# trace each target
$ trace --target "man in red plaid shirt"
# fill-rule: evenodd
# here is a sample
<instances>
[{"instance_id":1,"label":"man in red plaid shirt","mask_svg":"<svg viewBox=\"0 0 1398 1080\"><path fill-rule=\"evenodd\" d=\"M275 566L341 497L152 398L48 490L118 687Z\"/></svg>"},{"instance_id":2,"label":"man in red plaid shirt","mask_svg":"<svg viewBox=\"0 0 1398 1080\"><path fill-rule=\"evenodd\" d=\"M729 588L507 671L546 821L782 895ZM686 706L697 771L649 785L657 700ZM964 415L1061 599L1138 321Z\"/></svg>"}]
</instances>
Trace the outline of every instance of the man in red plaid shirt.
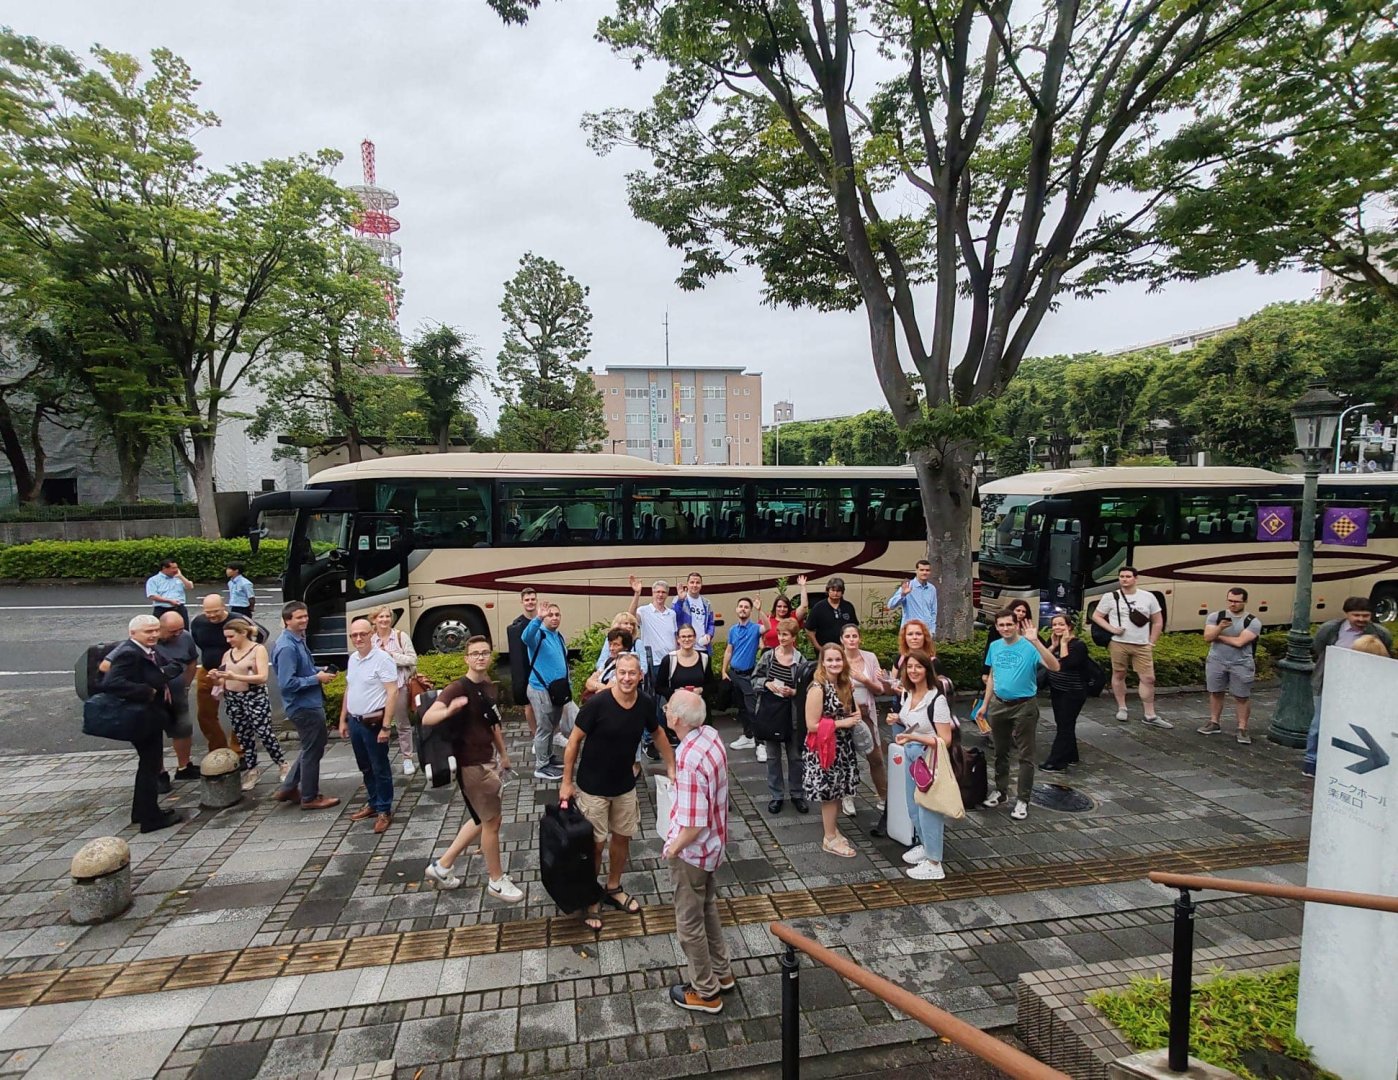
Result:
<instances>
[{"instance_id":1,"label":"man in red plaid shirt","mask_svg":"<svg viewBox=\"0 0 1398 1080\"><path fill-rule=\"evenodd\" d=\"M689 690L676 690L665 708L668 722L680 740L675 753L675 793L663 856L669 861L673 886L677 936L689 962L689 983L672 986L669 999L680 1008L716 1014L722 1011L721 995L736 988L718 914L716 872L724 857L728 831L728 774L725 748L715 729L704 725L706 713L703 698Z\"/></svg>"}]
</instances>

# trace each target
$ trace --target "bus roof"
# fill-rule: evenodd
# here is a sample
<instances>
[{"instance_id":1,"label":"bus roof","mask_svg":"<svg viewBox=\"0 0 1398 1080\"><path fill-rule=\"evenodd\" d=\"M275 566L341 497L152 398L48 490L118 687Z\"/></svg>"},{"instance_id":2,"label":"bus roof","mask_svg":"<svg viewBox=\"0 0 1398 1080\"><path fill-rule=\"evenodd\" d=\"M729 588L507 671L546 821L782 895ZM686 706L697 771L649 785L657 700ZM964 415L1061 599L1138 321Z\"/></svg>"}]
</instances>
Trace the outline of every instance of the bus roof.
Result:
<instances>
[{"instance_id":1,"label":"bus roof","mask_svg":"<svg viewBox=\"0 0 1398 1080\"><path fill-rule=\"evenodd\" d=\"M1281 474L1262 469L1242 467L1095 467L1089 468L1024 473L990 482L981 486L981 495L1052 495L1103 489L1138 488L1226 487L1243 485L1299 483L1303 478L1297 474Z\"/></svg>"},{"instance_id":2,"label":"bus roof","mask_svg":"<svg viewBox=\"0 0 1398 1080\"><path fill-rule=\"evenodd\" d=\"M408 477L605 477L695 479L713 477L759 479L915 479L912 466L864 467L799 466L795 467L758 466L734 467L721 464L684 466L654 462L628 455L602 454L482 453L459 452L386 457L330 467L311 476L308 486L359 479L386 479Z\"/></svg>"}]
</instances>

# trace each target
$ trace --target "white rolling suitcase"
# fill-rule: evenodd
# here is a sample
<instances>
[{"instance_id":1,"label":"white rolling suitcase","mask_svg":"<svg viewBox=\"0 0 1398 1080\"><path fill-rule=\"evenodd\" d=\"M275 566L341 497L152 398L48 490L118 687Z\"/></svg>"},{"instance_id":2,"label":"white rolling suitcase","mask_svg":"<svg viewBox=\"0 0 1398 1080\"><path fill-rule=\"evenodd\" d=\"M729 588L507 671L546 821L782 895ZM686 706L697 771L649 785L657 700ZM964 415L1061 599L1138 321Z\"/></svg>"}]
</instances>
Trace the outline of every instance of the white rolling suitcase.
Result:
<instances>
[{"instance_id":1,"label":"white rolling suitcase","mask_svg":"<svg viewBox=\"0 0 1398 1080\"><path fill-rule=\"evenodd\" d=\"M907 785L906 776L910 761L909 748L890 742L887 747L887 796L886 803L887 813L886 836L906 846L911 846L914 841L914 832L910 810L907 801Z\"/></svg>"}]
</instances>

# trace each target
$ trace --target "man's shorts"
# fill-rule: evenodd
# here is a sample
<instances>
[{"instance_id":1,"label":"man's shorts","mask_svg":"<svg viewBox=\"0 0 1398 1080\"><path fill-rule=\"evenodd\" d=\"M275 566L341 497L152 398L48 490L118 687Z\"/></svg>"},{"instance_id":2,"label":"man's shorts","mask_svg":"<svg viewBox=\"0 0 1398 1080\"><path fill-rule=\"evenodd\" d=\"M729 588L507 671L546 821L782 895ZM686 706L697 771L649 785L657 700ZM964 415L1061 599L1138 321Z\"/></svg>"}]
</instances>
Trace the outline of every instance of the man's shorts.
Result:
<instances>
[{"instance_id":1,"label":"man's shorts","mask_svg":"<svg viewBox=\"0 0 1398 1080\"><path fill-rule=\"evenodd\" d=\"M599 843L605 842L609 834L630 838L636 836L640 830L640 814L637 793L633 790L617 797L593 796L581 791L576 794L576 806L593 826L595 840Z\"/></svg>"},{"instance_id":2,"label":"man's shorts","mask_svg":"<svg viewBox=\"0 0 1398 1080\"><path fill-rule=\"evenodd\" d=\"M1130 667L1138 676L1152 678L1155 674L1153 658L1153 646L1146 644L1135 644L1113 641L1109 645L1109 650L1113 672L1125 672Z\"/></svg>"},{"instance_id":3,"label":"man's shorts","mask_svg":"<svg viewBox=\"0 0 1398 1080\"><path fill-rule=\"evenodd\" d=\"M1206 660L1206 690L1211 693L1227 693L1238 699L1249 699L1255 675L1255 666L1253 662L1234 664L1226 664L1211 660Z\"/></svg>"},{"instance_id":4,"label":"man's shorts","mask_svg":"<svg viewBox=\"0 0 1398 1080\"><path fill-rule=\"evenodd\" d=\"M189 687L182 689L172 686L172 708L169 712L165 728L167 735L172 738L191 738L193 731L193 720L189 700Z\"/></svg>"},{"instance_id":5,"label":"man's shorts","mask_svg":"<svg viewBox=\"0 0 1398 1080\"><path fill-rule=\"evenodd\" d=\"M474 822L478 824L501 817L502 811L501 795L503 784L498 770L493 765L468 765L458 768L458 781L469 812Z\"/></svg>"}]
</instances>

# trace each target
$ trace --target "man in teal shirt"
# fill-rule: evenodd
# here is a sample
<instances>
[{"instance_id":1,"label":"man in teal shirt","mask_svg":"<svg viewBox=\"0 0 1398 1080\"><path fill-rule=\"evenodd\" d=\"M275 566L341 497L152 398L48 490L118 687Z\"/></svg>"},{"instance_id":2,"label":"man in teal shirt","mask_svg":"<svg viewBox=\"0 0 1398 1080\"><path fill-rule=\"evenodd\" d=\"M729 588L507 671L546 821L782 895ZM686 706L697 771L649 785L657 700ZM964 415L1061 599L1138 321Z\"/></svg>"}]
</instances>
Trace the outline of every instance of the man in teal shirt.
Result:
<instances>
[{"instance_id":1,"label":"man in teal shirt","mask_svg":"<svg viewBox=\"0 0 1398 1080\"><path fill-rule=\"evenodd\" d=\"M1026 819L1034 780L1036 731L1039 715L1037 700L1037 673L1040 663L1051 672L1059 670L1059 660L1040 641L1029 618L1022 618L1013 608L1004 608L996 615L996 628L1001 638L991 643L986 660L990 672L985 701L995 752L995 786L983 805L990 808L1007 801L1011 743L1018 757L1016 801L1010 817L1018 820Z\"/></svg>"}]
</instances>

